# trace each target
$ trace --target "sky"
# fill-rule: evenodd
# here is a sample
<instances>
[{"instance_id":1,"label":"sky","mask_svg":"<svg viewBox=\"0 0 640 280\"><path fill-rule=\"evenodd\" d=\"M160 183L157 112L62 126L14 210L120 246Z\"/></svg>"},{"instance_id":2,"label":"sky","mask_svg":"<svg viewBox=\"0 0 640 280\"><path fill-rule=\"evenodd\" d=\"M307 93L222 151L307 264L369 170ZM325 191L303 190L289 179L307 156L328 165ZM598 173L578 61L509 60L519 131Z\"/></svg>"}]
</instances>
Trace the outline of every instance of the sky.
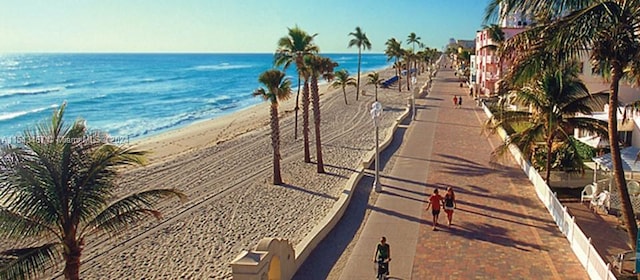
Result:
<instances>
[{"instance_id":1,"label":"sky","mask_svg":"<svg viewBox=\"0 0 640 280\"><path fill-rule=\"evenodd\" d=\"M78 0L0 0L0 53L49 52L116 52L193 53L272 53L277 47L278 39L287 35L287 28L296 25L311 34L318 33L314 40L323 53L352 53L356 48L347 48L350 33L359 25L372 44L371 52L380 53L384 51L384 43L392 37L404 42L402 47L406 47L406 37L414 31L426 46L441 49L448 43L450 38L471 40L475 38L475 32L482 27L484 11L489 0L324 0L320 1L296 0Z\"/></svg>"}]
</instances>

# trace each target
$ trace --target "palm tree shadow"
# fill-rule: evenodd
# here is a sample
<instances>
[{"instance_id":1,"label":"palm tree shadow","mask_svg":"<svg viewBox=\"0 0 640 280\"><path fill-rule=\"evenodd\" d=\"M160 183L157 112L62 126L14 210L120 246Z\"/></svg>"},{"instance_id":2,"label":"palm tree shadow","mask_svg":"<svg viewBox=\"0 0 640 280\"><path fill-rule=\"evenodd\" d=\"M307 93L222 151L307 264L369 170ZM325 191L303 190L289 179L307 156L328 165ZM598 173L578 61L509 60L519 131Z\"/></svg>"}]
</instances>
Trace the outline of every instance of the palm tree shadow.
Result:
<instances>
[{"instance_id":1,"label":"palm tree shadow","mask_svg":"<svg viewBox=\"0 0 640 280\"><path fill-rule=\"evenodd\" d=\"M528 252L531 251L540 250L549 251L549 249L537 244L515 239L508 236L508 229L503 227L484 223L482 224L471 224L466 223L455 225L455 227L450 229L441 229L445 230L451 234L465 238L475 240L491 243L506 247L515 248L519 250Z\"/></svg>"},{"instance_id":2,"label":"palm tree shadow","mask_svg":"<svg viewBox=\"0 0 640 280\"><path fill-rule=\"evenodd\" d=\"M317 192L313 191L297 186L285 183L278 185L279 186L285 188L303 192L309 194L316 196L317 196L330 199L336 201L338 198L325 193Z\"/></svg>"}]
</instances>

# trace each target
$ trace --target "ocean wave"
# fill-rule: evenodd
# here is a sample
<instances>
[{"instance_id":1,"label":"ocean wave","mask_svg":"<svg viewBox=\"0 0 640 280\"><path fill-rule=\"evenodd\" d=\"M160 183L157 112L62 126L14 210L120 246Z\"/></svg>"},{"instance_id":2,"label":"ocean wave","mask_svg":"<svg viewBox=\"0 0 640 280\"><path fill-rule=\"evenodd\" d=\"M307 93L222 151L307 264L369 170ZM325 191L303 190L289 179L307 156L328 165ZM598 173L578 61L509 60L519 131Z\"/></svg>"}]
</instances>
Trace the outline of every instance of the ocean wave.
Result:
<instances>
[{"instance_id":1,"label":"ocean wave","mask_svg":"<svg viewBox=\"0 0 640 280\"><path fill-rule=\"evenodd\" d=\"M47 107L43 107L30 110L15 112L6 113L0 114L0 121L2 121L14 119L25 115L42 112L48 109L55 108L59 106L57 104L53 104Z\"/></svg>"},{"instance_id":2,"label":"ocean wave","mask_svg":"<svg viewBox=\"0 0 640 280\"><path fill-rule=\"evenodd\" d=\"M137 79L134 83L144 84L155 83L171 81L174 81L184 79L184 77L178 76L171 76L173 77L154 78L151 77L147 78L142 78L138 80Z\"/></svg>"},{"instance_id":3,"label":"ocean wave","mask_svg":"<svg viewBox=\"0 0 640 280\"><path fill-rule=\"evenodd\" d=\"M22 84L22 87L30 88L31 87L41 86L43 84L40 82L33 82L27 81Z\"/></svg>"},{"instance_id":4,"label":"ocean wave","mask_svg":"<svg viewBox=\"0 0 640 280\"><path fill-rule=\"evenodd\" d=\"M53 88L45 88L23 89L11 89L4 91L0 92L0 97L6 97L16 95L36 95L49 93L53 92L57 92L61 91L65 89L64 87L57 87Z\"/></svg>"},{"instance_id":5,"label":"ocean wave","mask_svg":"<svg viewBox=\"0 0 640 280\"><path fill-rule=\"evenodd\" d=\"M230 96L226 95L222 95L211 98L209 98L205 99L205 103L210 104L215 104L226 103L232 99Z\"/></svg>"},{"instance_id":6,"label":"ocean wave","mask_svg":"<svg viewBox=\"0 0 640 280\"><path fill-rule=\"evenodd\" d=\"M253 66L251 65L235 64L237 65L226 63L219 63L221 64L213 65L202 65L193 67L194 70L207 71L226 70L241 69L250 68Z\"/></svg>"}]
</instances>

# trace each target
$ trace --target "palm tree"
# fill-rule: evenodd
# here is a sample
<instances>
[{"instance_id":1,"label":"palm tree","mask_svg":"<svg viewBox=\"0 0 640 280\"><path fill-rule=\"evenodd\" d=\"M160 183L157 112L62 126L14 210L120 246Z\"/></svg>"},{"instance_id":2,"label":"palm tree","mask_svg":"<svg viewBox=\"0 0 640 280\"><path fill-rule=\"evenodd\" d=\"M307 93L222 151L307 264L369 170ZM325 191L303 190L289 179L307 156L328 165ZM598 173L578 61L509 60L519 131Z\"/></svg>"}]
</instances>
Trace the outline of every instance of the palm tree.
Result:
<instances>
[{"instance_id":1,"label":"palm tree","mask_svg":"<svg viewBox=\"0 0 640 280\"><path fill-rule=\"evenodd\" d=\"M421 44L420 39L421 41L421 37L419 37L413 32L412 32L408 35L407 42L408 44L412 44L412 52L415 52L415 45L416 43Z\"/></svg>"},{"instance_id":2,"label":"palm tree","mask_svg":"<svg viewBox=\"0 0 640 280\"><path fill-rule=\"evenodd\" d=\"M411 62L413 58L413 53L409 50L402 50L402 57L404 61L404 65L406 72L406 80L407 90L410 91L411 73Z\"/></svg>"},{"instance_id":3,"label":"palm tree","mask_svg":"<svg viewBox=\"0 0 640 280\"><path fill-rule=\"evenodd\" d=\"M504 154L511 143L519 147L526 157L531 160L539 142L546 143L545 180L549 185L554 143L563 142L577 155L576 141L570 141L571 136L566 130L576 128L580 128L603 135L607 133L607 126L606 122L586 117L575 117L575 113L591 114L593 109L604 105L609 95L604 93L589 94L588 90L577 76L577 69L574 65L561 69L549 69L540 74L530 77L529 83L512 92L515 96L515 103L531 108L529 112L517 111L502 111L497 113L496 119L489 121L494 124L493 128L506 124L512 126L525 126L524 130L510 134L505 142L494 151L493 156Z\"/></svg>"},{"instance_id":4,"label":"palm tree","mask_svg":"<svg viewBox=\"0 0 640 280\"><path fill-rule=\"evenodd\" d=\"M276 69L272 69L264 72L260 75L258 79L266 88L259 88L253 92L253 96L257 96L261 97L266 101L270 102L270 116L271 142L273 150L273 185L279 185L283 183L281 175L280 161L281 157L280 152L280 134L278 108L279 102L281 100L287 100L291 94L291 84L290 80L285 78L285 73Z\"/></svg>"},{"instance_id":5,"label":"palm tree","mask_svg":"<svg viewBox=\"0 0 640 280\"><path fill-rule=\"evenodd\" d=\"M128 227L149 217L161 218L161 213L153 207L162 200L171 197L185 198L184 194L175 189L151 189L118 198L114 192L117 186L116 180L125 166L145 164L145 152L119 146L110 143L106 134L95 131L90 133L83 120L78 119L70 126L64 124L63 119L66 103L53 113L50 121L42 123L32 130L23 133L24 142L18 146L2 146L0 157L0 235L4 240L32 238L37 242L26 247L8 250L0 253L1 262L0 279L21 279L41 276L49 268L64 260L63 276L67 279L79 279L80 261L86 238L99 233L113 238Z\"/></svg>"},{"instance_id":6,"label":"palm tree","mask_svg":"<svg viewBox=\"0 0 640 280\"><path fill-rule=\"evenodd\" d=\"M622 79L637 81L640 56L640 39L637 35L640 31L640 2L619 0L605 1L590 0L584 1L543 0L532 1L492 0L487 8L486 20L493 18L499 13L503 15L513 12L523 11L547 19L553 19L533 27L528 31L518 34L516 40L507 40L506 45L515 45L522 47L529 43L529 51L538 54L551 53L557 61L570 61L589 51L593 68L607 78L610 90L608 115L609 141L611 150L614 180L621 197L622 211L630 242L635 250L637 242L632 242L636 238L638 230L624 176L620 152L617 116L619 85ZM537 37L530 36L533 34L541 35Z\"/></svg>"},{"instance_id":7,"label":"palm tree","mask_svg":"<svg viewBox=\"0 0 640 280\"><path fill-rule=\"evenodd\" d=\"M303 78L304 82L303 85L302 104L303 126L303 139L304 161L306 164L311 162L310 154L309 139L309 130L310 132L309 123L310 92L309 81L311 74L309 66L304 63L298 71ZM306 57L311 56L306 54L303 61L306 61Z\"/></svg>"},{"instance_id":8,"label":"palm tree","mask_svg":"<svg viewBox=\"0 0 640 280\"><path fill-rule=\"evenodd\" d=\"M342 69L340 70L335 72L335 79L332 84L331 86L334 88L342 88L345 104L348 105L346 93L346 87L349 86L356 86L356 80L352 77L350 76L348 71L346 69Z\"/></svg>"},{"instance_id":9,"label":"palm tree","mask_svg":"<svg viewBox=\"0 0 640 280\"><path fill-rule=\"evenodd\" d=\"M388 60L395 59L394 66L396 69L396 75L398 78L398 87L400 93L401 91L401 84L400 80L401 74L400 70L401 71L399 59L403 56L403 50L401 47L401 42L398 41L394 38L392 38L387 40L388 41L384 44L388 47L385 50L385 54L387 55L388 59Z\"/></svg>"},{"instance_id":10,"label":"palm tree","mask_svg":"<svg viewBox=\"0 0 640 280\"><path fill-rule=\"evenodd\" d=\"M304 62L303 57L308 54L314 54L319 52L318 46L314 44L313 39L318 35L316 34L310 35L306 32L297 26L293 28L288 28L288 35L280 38L278 41L278 48L276 51L274 58L274 65L283 67L284 72L292 63L295 64L298 72L298 90L296 96L295 109L295 118L294 139L297 139L298 122L299 99L301 84L301 72Z\"/></svg>"},{"instance_id":11,"label":"palm tree","mask_svg":"<svg viewBox=\"0 0 640 280\"><path fill-rule=\"evenodd\" d=\"M314 56L309 56L305 58L305 62L309 67L311 74L311 79L310 84L312 96L313 104L315 136L317 165L317 173L325 173L324 168L321 143L320 128L321 115L320 110L318 79L319 76L323 76L329 82L333 77L333 70L338 64L326 57Z\"/></svg>"},{"instance_id":12,"label":"palm tree","mask_svg":"<svg viewBox=\"0 0 640 280\"><path fill-rule=\"evenodd\" d=\"M407 77L410 81L411 73L410 65L411 60L412 60L416 61L414 55L416 51L415 45L417 44L422 45L421 41L420 43L421 37L417 36L414 32L412 32L408 35L407 40L406 39L407 44L412 44L411 55L409 55L410 60L409 61L407 69ZM407 84L409 88L409 82L408 80L408 82Z\"/></svg>"},{"instance_id":13,"label":"palm tree","mask_svg":"<svg viewBox=\"0 0 640 280\"><path fill-rule=\"evenodd\" d=\"M383 81L380 77L378 72L373 72L368 74L368 80L367 84L373 84L375 87L375 101L378 101L378 96L377 91L378 87L382 82Z\"/></svg>"},{"instance_id":14,"label":"palm tree","mask_svg":"<svg viewBox=\"0 0 640 280\"><path fill-rule=\"evenodd\" d=\"M358 48L358 66L357 73L356 96L356 101L358 100L359 92L360 79L361 59L361 50L364 48L370 50L371 48L371 44L365 33L361 30L359 26L357 26L354 32L349 33L349 35L355 37L349 41L348 47L357 46Z\"/></svg>"}]
</instances>

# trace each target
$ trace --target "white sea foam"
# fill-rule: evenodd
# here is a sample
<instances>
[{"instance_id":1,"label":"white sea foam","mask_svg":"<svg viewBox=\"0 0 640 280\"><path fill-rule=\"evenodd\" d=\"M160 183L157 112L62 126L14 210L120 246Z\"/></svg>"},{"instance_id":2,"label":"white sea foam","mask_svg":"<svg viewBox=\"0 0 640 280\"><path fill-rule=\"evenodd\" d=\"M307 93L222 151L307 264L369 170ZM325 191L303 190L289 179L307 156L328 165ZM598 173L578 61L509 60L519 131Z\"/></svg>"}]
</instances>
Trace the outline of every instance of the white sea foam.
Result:
<instances>
[{"instance_id":1,"label":"white sea foam","mask_svg":"<svg viewBox=\"0 0 640 280\"><path fill-rule=\"evenodd\" d=\"M9 120L13 119L29 114L41 112L47 109L59 107L58 106L57 104L53 104L47 107L43 107L30 110L15 112L6 113L0 114L0 121Z\"/></svg>"},{"instance_id":2,"label":"white sea foam","mask_svg":"<svg viewBox=\"0 0 640 280\"><path fill-rule=\"evenodd\" d=\"M213 65L205 65L195 66L194 68L195 70L208 71L224 70L241 69L250 68L253 66L249 65L244 65L240 64L234 65L227 63L219 63L221 64Z\"/></svg>"},{"instance_id":3,"label":"white sea foam","mask_svg":"<svg viewBox=\"0 0 640 280\"><path fill-rule=\"evenodd\" d=\"M10 96L15 95L31 95L44 94L53 92L57 92L66 89L63 87L54 87L52 88L44 88L22 89L10 89L2 91L0 91L0 97Z\"/></svg>"}]
</instances>

